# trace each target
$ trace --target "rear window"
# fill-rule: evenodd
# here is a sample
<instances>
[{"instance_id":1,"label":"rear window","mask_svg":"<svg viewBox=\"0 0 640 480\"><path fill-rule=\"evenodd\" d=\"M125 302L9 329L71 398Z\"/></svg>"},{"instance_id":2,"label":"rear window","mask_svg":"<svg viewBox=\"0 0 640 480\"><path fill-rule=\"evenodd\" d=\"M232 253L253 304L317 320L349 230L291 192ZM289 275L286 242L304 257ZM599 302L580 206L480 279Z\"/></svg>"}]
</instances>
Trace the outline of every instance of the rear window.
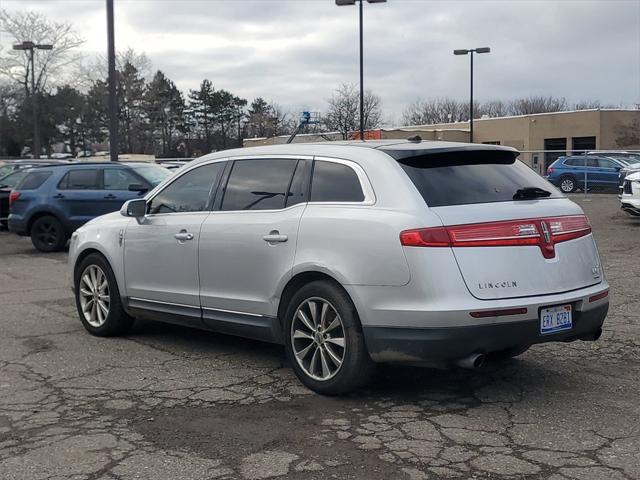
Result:
<instances>
[{"instance_id":1,"label":"rear window","mask_svg":"<svg viewBox=\"0 0 640 480\"><path fill-rule=\"evenodd\" d=\"M561 198L562 196L553 186L521 162L516 160L512 152L506 151L463 151L424 155L398 159L399 163L430 207L512 201L517 190L529 187L540 188L551 192L550 198Z\"/></svg>"},{"instance_id":2,"label":"rear window","mask_svg":"<svg viewBox=\"0 0 640 480\"><path fill-rule=\"evenodd\" d=\"M38 188L51 176L52 172L50 171L35 171L27 174L22 180L18 182L16 186L16 190L33 190Z\"/></svg>"}]
</instances>

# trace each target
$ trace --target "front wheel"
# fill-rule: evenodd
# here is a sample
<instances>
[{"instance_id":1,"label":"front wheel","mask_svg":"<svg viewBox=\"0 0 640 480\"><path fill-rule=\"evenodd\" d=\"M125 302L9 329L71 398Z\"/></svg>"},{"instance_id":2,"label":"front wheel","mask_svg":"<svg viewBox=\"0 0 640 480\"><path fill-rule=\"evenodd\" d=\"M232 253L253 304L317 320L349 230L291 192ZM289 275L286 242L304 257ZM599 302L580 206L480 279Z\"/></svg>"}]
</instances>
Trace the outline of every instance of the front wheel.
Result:
<instances>
[{"instance_id":1,"label":"front wheel","mask_svg":"<svg viewBox=\"0 0 640 480\"><path fill-rule=\"evenodd\" d=\"M105 258L98 254L90 254L80 262L76 269L74 281L77 310L81 321L86 330L93 335L100 336L115 336L125 334L134 321L123 309L114 273Z\"/></svg>"},{"instance_id":2,"label":"front wheel","mask_svg":"<svg viewBox=\"0 0 640 480\"><path fill-rule=\"evenodd\" d=\"M293 296L287 310L285 328L287 354L296 374L304 385L318 393L328 395L344 394L363 386L369 381L374 369L374 365L367 352L361 327L355 307L346 293L337 285L324 281L316 281L304 286Z\"/></svg>"}]
</instances>

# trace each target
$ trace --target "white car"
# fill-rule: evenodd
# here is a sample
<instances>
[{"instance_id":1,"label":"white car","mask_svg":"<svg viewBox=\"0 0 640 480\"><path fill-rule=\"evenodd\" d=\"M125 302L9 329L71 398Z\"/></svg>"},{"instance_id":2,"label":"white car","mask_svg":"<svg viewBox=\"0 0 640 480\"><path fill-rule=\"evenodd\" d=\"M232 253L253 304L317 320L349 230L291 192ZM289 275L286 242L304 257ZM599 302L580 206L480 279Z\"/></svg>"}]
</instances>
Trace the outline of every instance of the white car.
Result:
<instances>
[{"instance_id":1,"label":"white car","mask_svg":"<svg viewBox=\"0 0 640 480\"><path fill-rule=\"evenodd\" d=\"M640 171L629 175L625 178L622 189L621 202L621 209L633 216L640 216Z\"/></svg>"}]
</instances>

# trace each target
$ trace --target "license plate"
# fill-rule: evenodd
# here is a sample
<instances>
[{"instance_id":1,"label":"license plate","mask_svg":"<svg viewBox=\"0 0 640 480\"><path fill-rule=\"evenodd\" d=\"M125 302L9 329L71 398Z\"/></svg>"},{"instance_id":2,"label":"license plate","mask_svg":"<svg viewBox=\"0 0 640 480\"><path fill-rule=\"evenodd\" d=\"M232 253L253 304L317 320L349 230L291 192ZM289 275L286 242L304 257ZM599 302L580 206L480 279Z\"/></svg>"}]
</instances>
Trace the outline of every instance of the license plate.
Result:
<instances>
[{"instance_id":1,"label":"license plate","mask_svg":"<svg viewBox=\"0 0 640 480\"><path fill-rule=\"evenodd\" d=\"M540 333L543 335L571 329L572 327L572 305L563 305L554 307L542 308L540 311Z\"/></svg>"}]
</instances>

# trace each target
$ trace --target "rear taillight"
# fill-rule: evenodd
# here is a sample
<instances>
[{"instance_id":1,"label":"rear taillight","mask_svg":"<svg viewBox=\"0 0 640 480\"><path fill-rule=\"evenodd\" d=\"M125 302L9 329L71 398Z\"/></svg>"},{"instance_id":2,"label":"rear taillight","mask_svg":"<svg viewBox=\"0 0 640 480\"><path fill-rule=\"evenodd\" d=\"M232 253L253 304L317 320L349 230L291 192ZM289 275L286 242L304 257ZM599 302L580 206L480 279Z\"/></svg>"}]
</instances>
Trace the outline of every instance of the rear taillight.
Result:
<instances>
[{"instance_id":1,"label":"rear taillight","mask_svg":"<svg viewBox=\"0 0 640 480\"><path fill-rule=\"evenodd\" d=\"M532 245L539 246L545 258L553 258L555 254L554 244L581 237L591 233L591 227L586 216L582 215L559 217L493 222L407 230L400 233L400 240L403 246L424 247L482 247L523 246Z\"/></svg>"},{"instance_id":2,"label":"rear taillight","mask_svg":"<svg viewBox=\"0 0 640 480\"><path fill-rule=\"evenodd\" d=\"M547 172L548 177L550 175L554 172L554 168L550 166L549 168L548 166Z\"/></svg>"},{"instance_id":3,"label":"rear taillight","mask_svg":"<svg viewBox=\"0 0 640 480\"><path fill-rule=\"evenodd\" d=\"M15 191L11 191L9 195L9 206L11 206L20 196L20 192Z\"/></svg>"}]
</instances>

